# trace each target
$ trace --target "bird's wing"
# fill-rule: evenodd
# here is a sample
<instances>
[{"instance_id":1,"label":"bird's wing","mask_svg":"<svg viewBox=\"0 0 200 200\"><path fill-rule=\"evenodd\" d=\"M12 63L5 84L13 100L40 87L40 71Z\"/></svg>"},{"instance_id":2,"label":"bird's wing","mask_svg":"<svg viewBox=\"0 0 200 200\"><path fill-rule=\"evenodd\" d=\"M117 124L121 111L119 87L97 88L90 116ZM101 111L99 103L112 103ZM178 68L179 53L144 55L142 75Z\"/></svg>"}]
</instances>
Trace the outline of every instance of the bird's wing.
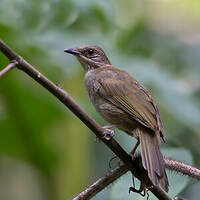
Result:
<instances>
[{"instance_id":1,"label":"bird's wing","mask_svg":"<svg viewBox=\"0 0 200 200\"><path fill-rule=\"evenodd\" d=\"M105 73L100 73L100 79L99 81L101 85L100 95L116 106L120 108L141 124L146 127L151 129L155 132L159 131L159 132L164 140L164 132L162 126L158 109L151 96L147 89L145 88L126 72L121 70L118 71L110 69L105 71Z\"/></svg>"}]
</instances>

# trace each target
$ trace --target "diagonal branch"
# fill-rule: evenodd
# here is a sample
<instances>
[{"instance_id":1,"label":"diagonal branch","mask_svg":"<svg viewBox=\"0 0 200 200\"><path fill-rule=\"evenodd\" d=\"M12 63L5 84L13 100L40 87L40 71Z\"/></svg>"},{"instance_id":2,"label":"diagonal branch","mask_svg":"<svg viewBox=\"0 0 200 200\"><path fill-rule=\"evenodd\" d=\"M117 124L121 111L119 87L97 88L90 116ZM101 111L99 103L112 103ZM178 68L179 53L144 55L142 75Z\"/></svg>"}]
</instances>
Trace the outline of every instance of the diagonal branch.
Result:
<instances>
[{"instance_id":1,"label":"diagonal branch","mask_svg":"<svg viewBox=\"0 0 200 200\"><path fill-rule=\"evenodd\" d=\"M21 57L11 49L3 42L0 39L0 49L3 53L10 61L15 60L18 62L17 68L23 71L45 88L52 94L56 97L78 117L95 135L103 141L105 145L109 147L123 162L133 174L136 177L147 186L152 193L159 199L166 200L172 200L159 186L154 186L148 176L146 171L142 168L141 168L139 164L139 160L132 160L131 158L115 139L111 138L110 140L103 139L104 133L104 129L94 120L86 114L67 92L57 86L50 81L30 64Z\"/></svg>"}]
</instances>

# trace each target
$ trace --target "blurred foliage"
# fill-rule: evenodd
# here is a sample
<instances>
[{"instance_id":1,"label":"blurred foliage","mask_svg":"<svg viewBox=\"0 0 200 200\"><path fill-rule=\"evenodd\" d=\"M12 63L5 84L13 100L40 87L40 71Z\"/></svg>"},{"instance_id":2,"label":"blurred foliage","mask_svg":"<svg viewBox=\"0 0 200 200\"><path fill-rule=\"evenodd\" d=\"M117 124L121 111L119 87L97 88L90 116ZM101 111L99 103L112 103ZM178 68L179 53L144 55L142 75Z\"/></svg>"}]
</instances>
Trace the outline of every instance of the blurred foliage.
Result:
<instances>
[{"instance_id":1,"label":"blurred foliage","mask_svg":"<svg viewBox=\"0 0 200 200\"><path fill-rule=\"evenodd\" d=\"M191 163L191 155L195 166L200 166L200 78L200 40L199 36L200 14L200 2L196 0L160 0L156 1L138 0L117 1L109 0L94 1L90 0L43 0L1 0L0 7L0 38L39 70L52 81L68 91L79 104L95 119L103 125L105 123L91 105L83 85L84 73L77 61L72 56L64 55L63 48L73 47L85 44L98 44L105 50L113 64L129 72L137 79L150 89L159 106L167 137L166 150L164 154ZM27 199L69 199L105 173L109 169L108 164L113 155L103 144L94 141L94 137L84 125L48 92L24 74L18 70L14 69L3 77L0 81L0 199L20 200ZM192 200L198 199L199 184L194 181L170 172L171 195L183 196ZM127 187L119 190L123 200L128 195L128 188L131 184L131 175L129 174L124 177L120 178L114 186L110 186L92 199L118 199L118 187L125 179ZM116 138L128 152L136 141L117 130ZM0 52L0 70L8 64L8 60ZM132 194L128 197L132 199L138 198L137 194Z\"/></svg>"}]
</instances>

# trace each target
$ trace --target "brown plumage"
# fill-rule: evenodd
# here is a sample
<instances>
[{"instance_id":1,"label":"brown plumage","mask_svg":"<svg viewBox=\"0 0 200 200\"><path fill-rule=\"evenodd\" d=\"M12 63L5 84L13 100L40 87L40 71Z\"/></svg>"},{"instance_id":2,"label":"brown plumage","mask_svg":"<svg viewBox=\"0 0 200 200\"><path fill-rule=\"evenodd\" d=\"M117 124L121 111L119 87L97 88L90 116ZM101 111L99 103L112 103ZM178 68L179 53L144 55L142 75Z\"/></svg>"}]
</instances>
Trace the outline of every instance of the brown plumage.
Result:
<instances>
[{"instance_id":1,"label":"brown plumage","mask_svg":"<svg viewBox=\"0 0 200 200\"><path fill-rule=\"evenodd\" d=\"M160 184L165 191L168 191L168 181L165 170L163 158L159 148L159 144L162 138L165 142L165 136L157 105L155 103L148 90L138 82L130 75L124 71L112 66L104 51L100 47L94 46L85 46L74 49L67 49L66 52L76 55L86 72L85 77L85 86L89 96L94 106L104 119L116 127L130 135L137 138L141 145L141 153L143 166L148 172L149 177L155 185Z\"/></svg>"}]
</instances>

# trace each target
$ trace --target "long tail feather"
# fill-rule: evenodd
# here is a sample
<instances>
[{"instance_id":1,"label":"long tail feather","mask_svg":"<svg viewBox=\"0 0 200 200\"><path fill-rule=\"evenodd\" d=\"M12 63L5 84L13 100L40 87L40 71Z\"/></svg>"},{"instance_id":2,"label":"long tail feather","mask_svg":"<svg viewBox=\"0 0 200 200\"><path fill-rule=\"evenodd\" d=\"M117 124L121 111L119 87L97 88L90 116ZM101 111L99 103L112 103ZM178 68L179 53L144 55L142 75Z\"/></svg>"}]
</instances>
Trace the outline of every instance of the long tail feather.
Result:
<instances>
[{"instance_id":1,"label":"long tail feather","mask_svg":"<svg viewBox=\"0 0 200 200\"><path fill-rule=\"evenodd\" d=\"M165 170L164 164L164 160L159 148L159 146L157 136L150 133L146 129L142 129L139 133L139 137L141 145L141 149L142 161L143 166L148 172L148 174L153 183L156 185L160 184L163 189L167 192L168 192L168 187L169 185Z\"/></svg>"}]
</instances>

